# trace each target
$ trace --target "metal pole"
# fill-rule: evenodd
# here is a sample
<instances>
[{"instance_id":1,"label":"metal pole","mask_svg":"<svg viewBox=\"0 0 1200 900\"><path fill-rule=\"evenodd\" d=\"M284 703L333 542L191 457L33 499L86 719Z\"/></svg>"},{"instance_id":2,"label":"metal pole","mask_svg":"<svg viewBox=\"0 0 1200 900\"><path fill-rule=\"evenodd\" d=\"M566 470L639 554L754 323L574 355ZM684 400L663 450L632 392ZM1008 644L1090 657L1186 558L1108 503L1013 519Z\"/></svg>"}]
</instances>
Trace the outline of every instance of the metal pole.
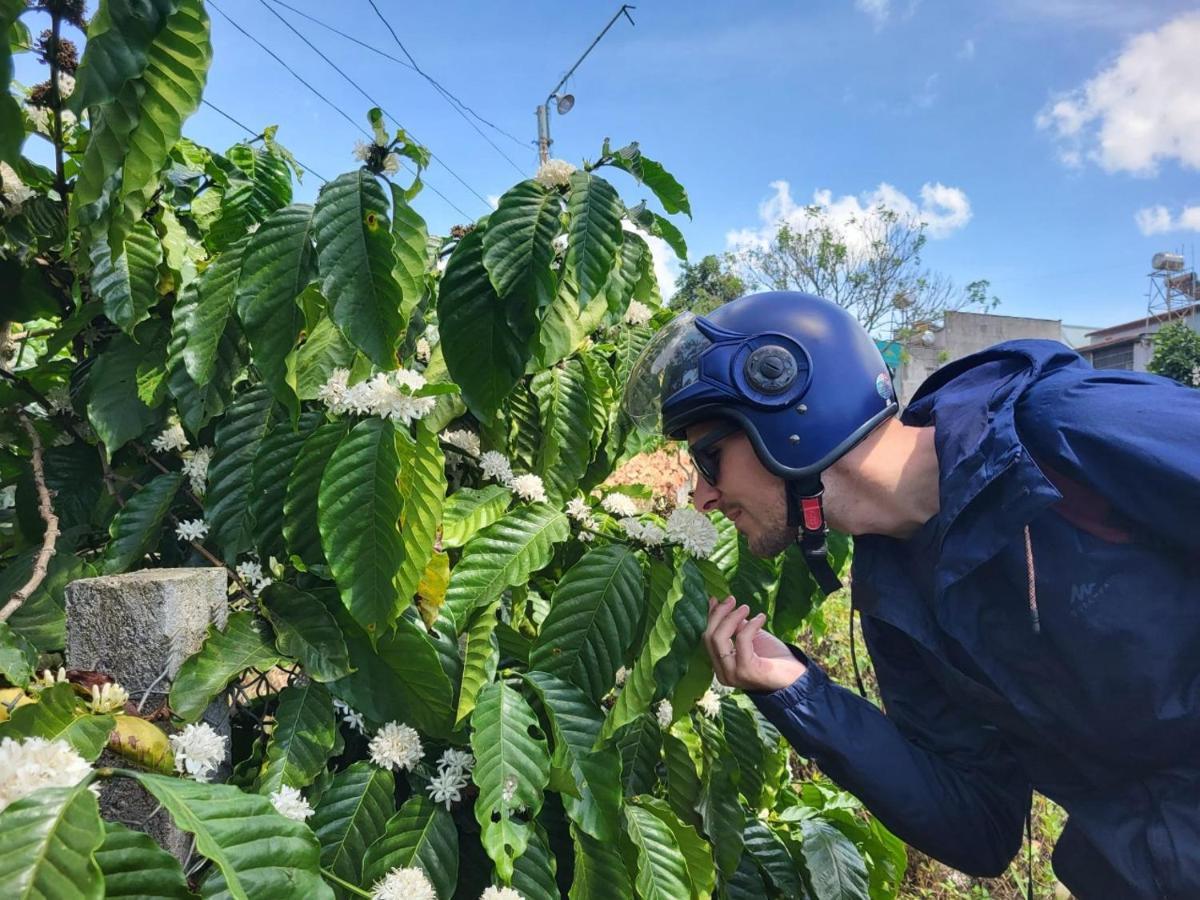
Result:
<instances>
[{"instance_id":1,"label":"metal pole","mask_svg":"<svg viewBox=\"0 0 1200 900\"><path fill-rule=\"evenodd\" d=\"M545 164L548 160L549 154L549 147L552 142L549 135L549 123L548 106L544 104L537 107L536 111L538 126L538 141L539 159L541 164Z\"/></svg>"}]
</instances>

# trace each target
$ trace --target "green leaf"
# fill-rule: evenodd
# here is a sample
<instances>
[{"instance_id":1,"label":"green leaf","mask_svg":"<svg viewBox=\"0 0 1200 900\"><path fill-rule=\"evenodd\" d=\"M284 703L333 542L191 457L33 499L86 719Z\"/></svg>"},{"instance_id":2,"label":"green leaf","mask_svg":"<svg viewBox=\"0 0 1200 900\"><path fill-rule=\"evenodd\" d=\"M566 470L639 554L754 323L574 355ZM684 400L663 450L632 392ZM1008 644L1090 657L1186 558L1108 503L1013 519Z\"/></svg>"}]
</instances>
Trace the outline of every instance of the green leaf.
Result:
<instances>
[{"instance_id":1,"label":"green leaf","mask_svg":"<svg viewBox=\"0 0 1200 900\"><path fill-rule=\"evenodd\" d=\"M139 344L125 334L119 334L114 337L104 352L99 355L89 370L87 390L88 394L87 411L88 420L103 443L110 459L114 453L129 441L140 436L160 420L160 414L147 406L138 395L137 377L139 368L162 353L163 348L154 346L149 341Z\"/></svg>"},{"instance_id":2,"label":"green leaf","mask_svg":"<svg viewBox=\"0 0 1200 900\"><path fill-rule=\"evenodd\" d=\"M414 793L386 824L383 835L367 848L363 865L363 884L370 886L382 879L392 868L418 866L427 874L437 893L439 900L452 900L457 885L459 862L459 841L457 828L450 813L421 793Z\"/></svg>"},{"instance_id":3,"label":"green leaf","mask_svg":"<svg viewBox=\"0 0 1200 900\"><path fill-rule=\"evenodd\" d=\"M170 690L170 705L175 714L188 723L197 720L211 702L234 678L247 669L254 668L263 671L283 661L276 651L268 629L248 611L231 613L224 631L211 625L200 650L184 661Z\"/></svg>"},{"instance_id":4,"label":"green leaf","mask_svg":"<svg viewBox=\"0 0 1200 900\"><path fill-rule=\"evenodd\" d=\"M359 761L335 775L332 783L324 793L309 822L321 845L320 864L344 880L358 885L363 879L364 858L369 847L384 836L387 822L395 813L394 778L390 770L379 768L365 761Z\"/></svg>"},{"instance_id":5,"label":"green leaf","mask_svg":"<svg viewBox=\"0 0 1200 900\"><path fill-rule=\"evenodd\" d=\"M408 203L401 188L389 181L393 210L392 231L395 242L396 263L393 274L402 291L401 322L407 324L414 309L425 294L426 259L429 236L425 222Z\"/></svg>"},{"instance_id":6,"label":"green leaf","mask_svg":"<svg viewBox=\"0 0 1200 900\"><path fill-rule=\"evenodd\" d=\"M677 227L668 220L656 214L652 214L654 224L651 233L663 239L671 248L680 260L686 260L688 251L684 237Z\"/></svg>"},{"instance_id":7,"label":"green leaf","mask_svg":"<svg viewBox=\"0 0 1200 900\"><path fill-rule=\"evenodd\" d=\"M132 830L117 822L105 822L103 843L95 853L95 859L103 875L105 900L186 900L195 896L189 890L179 861L160 847L146 834Z\"/></svg>"},{"instance_id":8,"label":"green leaf","mask_svg":"<svg viewBox=\"0 0 1200 900\"><path fill-rule=\"evenodd\" d=\"M182 323L186 331L186 341L182 356L188 374L196 384L203 385L213 378L220 350L220 343L235 312L247 240L240 240L220 255L196 280L197 301L186 309L187 317Z\"/></svg>"},{"instance_id":9,"label":"green leaf","mask_svg":"<svg viewBox=\"0 0 1200 900\"><path fill-rule=\"evenodd\" d=\"M187 371L184 355L189 333L200 297L197 281L193 280L184 288L173 309L172 329L167 353L168 389L177 402L177 408L184 426L193 433L197 433L214 418L223 412L232 397L232 385L245 363L246 353L245 341L240 324L231 318L218 339L213 365L212 380L202 384L197 383Z\"/></svg>"},{"instance_id":10,"label":"green leaf","mask_svg":"<svg viewBox=\"0 0 1200 900\"><path fill-rule=\"evenodd\" d=\"M490 484L479 489L461 488L446 498L442 516L442 532L441 543L444 548L460 548L479 531L496 521L505 513L512 499L511 493L501 485Z\"/></svg>"},{"instance_id":11,"label":"green leaf","mask_svg":"<svg viewBox=\"0 0 1200 900\"><path fill-rule=\"evenodd\" d=\"M231 563L254 545L253 523L249 514L253 465L261 444L271 425L272 398L264 385L259 384L235 399L216 429L214 455L208 473L208 484L205 501L211 541L217 544L225 561Z\"/></svg>"},{"instance_id":12,"label":"green leaf","mask_svg":"<svg viewBox=\"0 0 1200 900\"><path fill-rule=\"evenodd\" d=\"M717 724L701 715L696 722L701 736L704 762L703 790L699 811L702 817L704 830L716 849L715 856L721 874L731 876L743 851L743 830L746 817L738 798L737 780L739 775L739 762L732 754Z\"/></svg>"},{"instance_id":13,"label":"green leaf","mask_svg":"<svg viewBox=\"0 0 1200 900\"><path fill-rule=\"evenodd\" d=\"M721 717L727 742L731 751L738 761L740 772L739 788L748 803L755 809L759 808L764 785L763 772L766 763L764 746L759 736L754 718L750 712L740 707L730 697L721 701Z\"/></svg>"},{"instance_id":14,"label":"green leaf","mask_svg":"<svg viewBox=\"0 0 1200 900\"><path fill-rule=\"evenodd\" d=\"M335 618L317 598L284 582L274 582L263 591L260 600L263 612L275 631L277 649L284 655L298 659L309 677L315 681L326 682L343 678L352 671L345 639Z\"/></svg>"},{"instance_id":15,"label":"green leaf","mask_svg":"<svg viewBox=\"0 0 1200 900\"><path fill-rule=\"evenodd\" d=\"M38 655L37 649L20 634L16 632L5 621L0 621L0 677L4 678L11 684L22 687L26 685L33 675Z\"/></svg>"},{"instance_id":16,"label":"green leaf","mask_svg":"<svg viewBox=\"0 0 1200 900\"><path fill-rule=\"evenodd\" d=\"M536 374L532 380L531 387L538 400L538 409L543 435L538 454L537 471L542 477L550 500L560 503L575 492L591 458L591 435L588 378L581 362L577 359L569 359L559 365Z\"/></svg>"},{"instance_id":17,"label":"green leaf","mask_svg":"<svg viewBox=\"0 0 1200 900\"><path fill-rule=\"evenodd\" d=\"M405 550L398 527L403 502L398 480L400 469L395 427L390 421L372 418L360 422L336 447L324 471L318 495L318 521L322 545L345 607L373 639L393 624L411 601L411 596L400 595L400 573Z\"/></svg>"},{"instance_id":18,"label":"green leaf","mask_svg":"<svg viewBox=\"0 0 1200 900\"><path fill-rule=\"evenodd\" d=\"M389 371L396 366L395 349L404 327L399 314L405 298L392 272L396 262L393 237L388 224L388 200L377 180L364 168L331 180L321 189L314 212L313 225L323 294L330 303L332 318L344 335L379 367Z\"/></svg>"},{"instance_id":19,"label":"green leaf","mask_svg":"<svg viewBox=\"0 0 1200 900\"><path fill-rule=\"evenodd\" d=\"M658 778L656 769L659 761L662 738L662 731L651 714L643 714L616 733L614 740L622 759L622 783L626 796L649 792L657 784Z\"/></svg>"},{"instance_id":20,"label":"green leaf","mask_svg":"<svg viewBox=\"0 0 1200 900\"><path fill-rule=\"evenodd\" d=\"M463 653L463 670L456 714L456 727L462 727L475 708L479 693L495 676L499 660L499 645L495 634L501 598L497 598L488 605L476 610L466 631L466 647Z\"/></svg>"},{"instance_id":21,"label":"green leaf","mask_svg":"<svg viewBox=\"0 0 1200 900\"><path fill-rule=\"evenodd\" d=\"M411 601L416 592L422 576L433 555L438 525L442 515L447 487L445 472L445 458L439 444L438 434L421 422L415 424L415 440L409 439L406 432L400 432L404 439L397 441L400 461L399 485L403 498L401 537L403 555L398 580L398 595Z\"/></svg>"},{"instance_id":22,"label":"green leaf","mask_svg":"<svg viewBox=\"0 0 1200 900\"><path fill-rule=\"evenodd\" d=\"M727 877L721 876L721 888L723 900L760 900L765 896L769 896L766 883L760 871L748 855L743 855L733 873ZM793 896L806 899L810 896L806 891Z\"/></svg>"},{"instance_id":23,"label":"green leaf","mask_svg":"<svg viewBox=\"0 0 1200 900\"><path fill-rule=\"evenodd\" d=\"M102 3L90 22L85 50L77 74L77 86L68 106L76 112L111 101L129 79L139 77L146 65L150 44L179 4L179 0L151 0L142 4L131 0L108 0Z\"/></svg>"},{"instance_id":24,"label":"green leaf","mask_svg":"<svg viewBox=\"0 0 1200 900\"><path fill-rule=\"evenodd\" d=\"M230 785L200 783L185 779L138 772L137 781L165 807L178 827L196 836L195 851L212 861L216 869L202 885L203 896L224 896L244 900L254 897L299 896L332 900L332 893L318 873L320 848L308 826L279 815L266 797L244 792Z\"/></svg>"},{"instance_id":25,"label":"green leaf","mask_svg":"<svg viewBox=\"0 0 1200 900\"><path fill-rule=\"evenodd\" d=\"M535 824L525 851L514 862L512 886L525 900L560 900L561 896L556 880L557 864L549 843L545 829L539 824Z\"/></svg>"},{"instance_id":26,"label":"green leaf","mask_svg":"<svg viewBox=\"0 0 1200 900\"><path fill-rule=\"evenodd\" d=\"M334 750L338 731L329 694L320 684L310 681L301 686L289 686L281 692L275 714L275 724L267 746L265 763L258 790L261 794L270 794L285 785L296 788L307 787L324 768L326 761Z\"/></svg>"},{"instance_id":27,"label":"green leaf","mask_svg":"<svg viewBox=\"0 0 1200 900\"><path fill-rule=\"evenodd\" d=\"M811 818L801 822L802 843L801 847L813 892L817 900L865 900L869 897L866 866L855 845L834 826L819 818Z\"/></svg>"},{"instance_id":28,"label":"green leaf","mask_svg":"<svg viewBox=\"0 0 1200 900\"><path fill-rule=\"evenodd\" d=\"M5 896L19 900L56 900L67 897L83 900L100 900L105 894L101 871L92 854L102 844L104 833L95 796L81 784L70 788L43 788L14 802L0 814L0 884L4 884Z\"/></svg>"},{"instance_id":29,"label":"green leaf","mask_svg":"<svg viewBox=\"0 0 1200 900\"><path fill-rule=\"evenodd\" d=\"M8 619L8 624L13 630L42 651L56 651L65 647L65 585L77 579L98 574L91 565L74 555L72 542L61 537L48 565L46 577L35 591ZM28 579L32 572L35 557L41 547L34 547L11 560L0 574L0 596L7 597Z\"/></svg>"},{"instance_id":30,"label":"green leaf","mask_svg":"<svg viewBox=\"0 0 1200 900\"><path fill-rule=\"evenodd\" d=\"M690 731L690 725L684 727L691 720L684 718L673 724L671 729L662 735L664 761L666 770L667 798L672 810L684 821L697 827L702 822L697 810L702 791L700 775L697 769L698 763L685 740L695 741L697 752L699 748L698 738Z\"/></svg>"},{"instance_id":31,"label":"green leaf","mask_svg":"<svg viewBox=\"0 0 1200 900\"><path fill-rule=\"evenodd\" d=\"M473 775L480 792L475 808L484 847L495 864L499 877L507 883L512 877L514 860L524 853L530 838L530 823L541 808L544 790L549 778L549 755L535 715L520 693L502 682L488 684L481 693L472 721L471 745L477 761ZM516 811L522 807L527 814L517 818Z\"/></svg>"},{"instance_id":32,"label":"green leaf","mask_svg":"<svg viewBox=\"0 0 1200 900\"><path fill-rule=\"evenodd\" d=\"M177 473L159 475L131 496L124 507L118 511L109 528L112 540L105 549L103 570L107 574L123 572L136 565L162 539L162 526L183 478Z\"/></svg>"},{"instance_id":33,"label":"green leaf","mask_svg":"<svg viewBox=\"0 0 1200 900\"><path fill-rule=\"evenodd\" d=\"M472 610L489 603L509 587L527 582L530 575L549 563L556 543L566 540L569 535L569 526L565 514L545 504L533 504L519 507L479 532L469 541L457 566L453 570L444 608L459 632L466 625Z\"/></svg>"},{"instance_id":34,"label":"green leaf","mask_svg":"<svg viewBox=\"0 0 1200 900\"><path fill-rule=\"evenodd\" d=\"M13 73L11 47L21 39L28 40L28 31L18 18L25 8L24 0L3 0L0 4L0 83L10 84ZM0 159L15 166L21 158L20 152L25 136L24 125L20 107L10 91L5 91L0 97Z\"/></svg>"},{"instance_id":35,"label":"green leaf","mask_svg":"<svg viewBox=\"0 0 1200 900\"><path fill-rule=\"evenodd\" d=\"M40 737L50 740L61 740L67 742L82 756L89 761L95 760L104 748L114 724L113 716L92 714L75 695L73 687L66 682L42 691L36 703L21 706L13 711L10 719L0 724L0 739L11 738L15 740L27 737Z\"/></svg>"},{"instance_id":36,"label":"green leaf","mask_svg":"<svg viewBox=\"0 0 1200 900\"><path fill-rule=\"evenodd\" d=\"M531 652L530 665L579 686L593 702L597 702L613 687L614 676L634 641L643 606L644 581L637 554L626 545L615 544L589 551L559 581L551 600L551 608Z\"/></svg>"},{"instance_id":37,"label":"green leaf","mask_svg":"<svg viewBox=\"0 0 1200 900\"><path fill-rule=\"evenodd\" d=\"M652 190L666 211L671 214L682 212L691 218L692 214L686 190L660 163L638 153L633 159L627 159L619 155L614 156L612 164L628 172Z\"/></svg>"},{"instance_id":38,"label":"green leaf","mask_svg":"<svg viewBox=\"0 0 1200 900\"><path fill-rule=\"evenodd\" d=\"M245 210L252 221L263 223L275 212L289 204L292 199L291 173L286 157L273 149L258 149L244 143L239 143L228 150L226 156L250 181L252 186ZM273 141L268 146L280 149Z\"/></svg>"},{"instance_id":39,"label":"green leaf","mask_svg":"<svg viewBox=\"0 0 1200 900\"><path fill-rule=\"evenodd\" d=\"M681 821L665 801L649 796L640 796L632 799L631 803L654 815L669 828L684 859L693 898L709 897L715 888L716 876L712 855L712 849L692 826Z\"/></svg>"},{"instance_id":40,"label":"green leaf","mask_svg":"<svg viewBox=\"0 0 1200 900\"><path fill-rule=\"evenodd\" d=\"M303 313L297 301L302 291L316 276L315 252L312 245L313 208L305 203L283 208L270 216L250 238L245 250L242 276L237 295L237 310L251 346L254 362L276 398L297 413L298 409L295 392L287 380L287 356L292 350L304 326Z\"/></svg>"},{"instance_id":41,"label":"green leaf","mask_svg":"<svg viewBox=\"0 0 1200 900\"><path fill-rule=\"evenodd\" d=\"M574 867L574 878L568 895L571 900L634 900L634 891L630 876L615 842L599 841L573 826L571 830L575 850Z\"/></svg>"},{"instance_id":42,"label":"green leaf","mask_svg":"<svg viewBox=\"0 0 1200 900\"><path fill-rule=\"evenodd\" d=\"M570 216L567 266L575 275L579 285L579 305L581 309L602 292L623 237L621 223L623 207L615 189L605 180L585 172L578 171L571 175L568 211Z\"/></svg>"},{"instance_id":43,"label":"green leaf","mask_svg":"<svg viewBox=\"0 0 1200 900\"><path fill-rule=\"evenodd\" d=\"M636 848L638 861L636 884L639 898L646 900L676 900L693 895L684 857L672 831L657 815L631 802L625 806L626 832Z\"/></svg>"},{"instance_id":44,"label":"green leaf","mask_svg":"<svg viewBox=\"0 0 1200 900\"><path fill-rule=\"evenodd\" d=\"M356 352L354 348L345 338L330 318L323 317L314 326L304 342L290 354L287 361L289 382L301 400L317 399L321 388L335 368L349 368L353 362ZM320 296L311 285L305 292L305 296Z\"/></svg>"},{"instance_id":45,"label":"green leaf","mask_svg":"<svg viewBox=\"0 0 1200 900\"><path fill-rule=\"evenodd\" d=\"M437 305L437 313L441 337L440 346L453 381L461 386L466 404L480 420L489 420L500 409L502 402L521 378L531 354L532 324L520 319L511 322L504 304L494 291L483 261L483 239L478 229L462 237L450 258L440 284Z\"/></svg>"},{"instance_id":46,"label":"green leaf","mask_svg":"<svg viewBox=\"0 0 1200 900\"><path fill-rule=\"evenodd\" d=\"M335 449L348 432L349 423L341 420L321 425L306 439L300 450L288 479L283 511L283 532L288 552L311 566L326 563L320 543L318 523L318 497L322 476Z\"/></svg>"},{"instance_id":47,"label":"green leaf","mask_svg":"<svg viewBox=\"0 0 1200 900\"><path fill-rule=\"evenodd\" d=\"M148 311L157 301L158 266L162 258L162 247L152 225L144 220L138 220L130 230L124 245L114 260L107 239L96 239L91 248L92 269L91 278L92 291L103 301L105 315L132 337L134 327L148 317Z\"/></svg>"},{"instance_id":48,"label":"green leaf","mask_svg":"<svg viewBox=\"0 0 1200 900\"><path fill-rule=\"evenodd\" d=\"M509 189L500 199L497 208L488 219L488 225L483 237L483 261L494 289L499 296L506 297L516 292L527 297L534 295L534 282L548 276L553 254L552 243L559 230L559 215L561 204L558 193L548 190L535 180L526 180Z\"/></svg>"},{"instance_id":49,"label":"green leaf","mask_svg":"<svg viewBox=\"0 0 1200 900\"><path fill-rule=\"evenodd\" d=\"M274 425L264 436L252 463L248 511L253 527L254 541L261 559L284 558L283 522L285 498L292 469L298 454L307 439L318 426L325 421L323 414L315 411L304 412L297 423L285 422Z\"/></svg>"},{"instance_id":50,"label":"green leaf","mask_svg":"<svg viewBox=\"0 0 1200 900\"><path fill-rule=\"evenodd\" d=\"M747 821L744 833L744 844L746 852L775 886L778 891L785 896L794 897L804 896L805 891L801 876L793 859L784 844L765 823L752 817Z\"/></svg>"}]
</instances>

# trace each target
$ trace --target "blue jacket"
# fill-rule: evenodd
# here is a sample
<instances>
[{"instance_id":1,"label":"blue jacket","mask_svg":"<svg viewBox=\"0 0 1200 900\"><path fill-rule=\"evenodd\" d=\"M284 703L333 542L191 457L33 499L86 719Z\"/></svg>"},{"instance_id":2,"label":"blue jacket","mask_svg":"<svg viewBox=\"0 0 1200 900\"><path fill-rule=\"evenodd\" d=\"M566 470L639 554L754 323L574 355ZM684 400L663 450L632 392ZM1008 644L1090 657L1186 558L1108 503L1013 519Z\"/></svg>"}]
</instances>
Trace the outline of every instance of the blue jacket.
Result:
<instances>
[{"instance_id":1,"label":"blue jacket","mask_svg":"<svg viewBox=\"0 0 1200 900\"><path fill-rule=\"evenodd\" d=\"M856 537L851 586L887 713L829 680L816 664L789 687L753 699L788 740L909 844L966 873L999 875L1019 850L1033 788L1065 807L1070 818L1052 856L1056 875L1080 898L1200 898L1200 391L1142 373L1095 370L1062 344L1014 340L944 367L923 385L901 417L908 425L935 425L940 477L940 513L907 542L871 534Z\"/></svg>"}]
</instances>

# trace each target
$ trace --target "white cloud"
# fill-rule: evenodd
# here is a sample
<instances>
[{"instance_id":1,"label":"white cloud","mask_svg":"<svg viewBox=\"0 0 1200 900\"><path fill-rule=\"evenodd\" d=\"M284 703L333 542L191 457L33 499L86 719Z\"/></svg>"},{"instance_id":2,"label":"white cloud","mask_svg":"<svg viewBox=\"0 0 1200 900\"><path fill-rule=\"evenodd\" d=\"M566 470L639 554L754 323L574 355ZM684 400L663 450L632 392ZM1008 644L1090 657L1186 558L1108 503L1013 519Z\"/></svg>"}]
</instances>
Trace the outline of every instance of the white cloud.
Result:
<instances>
[{"instance_id":1,"label":"white cloud","mask_svg":"<svg viewBox=\"0 0 1200 900\"><path fill-rule=\"evenodd\" d=\"M1187 168L1200 169L1200 30L1200 11L1182 15L1154 31L1143 32L1130 40L1113 64L1073 91L1050 101L1036 117L1037 128L1051 132L1058 142L1060 159L1069 166L1079 166L1089 159L1109 172L1125 171L1138 175L1153 175L1162 161L1176 160Z\"/></svg>"},{"instance_id":2,"label":"white cloud","mask_svg":"<svg viewBox=\"0 0 1200 900\"><path fill-rule=\"evenodd\" d=\"M788 181L780 180L770 184L775 193L759 205L759 226L727 232L726 243L731 249L740 250L767 246L781 225L785 224L794 230L804 230L814 224L806 209L810 206L818 208L824 221L843 233L848 243L858 240L866 241L861 229L848 229L849 222L869 220L878 217L880 207L891 210L905 219L926 222L926 233L933 239L944 238L966 226L972 216L970 201L961 189L937 183L925 183L920 190L918 203L890 184L883 182L873 191L857 195L847 195L834 199L832 190L816 189L810 204L797 204L792 198ZM866 247L852 247L851 250L862 250Z\"/></svg>"},{"instance_id":3,"label":"white cloud","mask_svg":"<svg viewBox=\"0 0 1200 900\"><path fill-rule=\"evenodd\" d=\"M486 199L488 204L493 210L497 209L501 195L491 194L487 194Z\"/></svg>"},{"instance_id":4,"label":"white cloud","mask_svg":"<svg viewBox=\"0 0 1200 900\"><path fill-rule=\"evenodd\" d=\"M872 19L876 30L881 29L886 23L890 16L890 0L855 0L855 6L859 11L864 13Z\"/></svg>"},{"instance_id":5,"label":"white cloud","mask_svg":"<svg viewBox=\"0 0 1200 900\"><path fill-rule=\"evenodd\" d=\"M956 55L958 59L968 61L974 59L976 52L976 45L973 39L969 38L964 41Z\"/></svg>"},{"instance_id":6,"label":"white cloud","mask_svg":"<svg viewBox=\"0 0 1200 900\"><path fill-rule=\"evenodd\" d=\"M677 290L676 281L679 270L679 262L674 252L665 240L636 229L628 220L623 220L622 225L627 230L636 232L646 241L651 252L654 271L663 301L666 302Z\"/></svg>"},{"instance_id":7,"label":"white cloud","mask_svg":"<svg viewBox=\"0 0 1200 900\"><path fill-rule=\"evenodd\" d=\"M1181 208L1179 216L1173 216L1169 208L1164 205L1160 204L1138 210L1134 218L1141 233L1146 236L1185 230L1200 231L1200 205Z\"/></svg>"}]
</instances>

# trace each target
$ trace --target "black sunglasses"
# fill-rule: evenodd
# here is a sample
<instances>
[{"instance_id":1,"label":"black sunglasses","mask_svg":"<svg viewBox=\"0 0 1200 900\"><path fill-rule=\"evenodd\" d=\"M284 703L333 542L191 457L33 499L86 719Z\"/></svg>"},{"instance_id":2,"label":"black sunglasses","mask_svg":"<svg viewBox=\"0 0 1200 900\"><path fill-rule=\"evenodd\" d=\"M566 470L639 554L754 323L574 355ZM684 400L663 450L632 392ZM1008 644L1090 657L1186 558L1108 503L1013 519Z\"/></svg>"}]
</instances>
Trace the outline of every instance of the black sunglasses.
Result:
<instances>
[{"instance_id":1,"label":"black sunglasses","mask_svg":"<svg viewBox=\"0 0 1200 900\"><path fill-rule=\"evenodd\" d=\"M710 485L716 486L719 476L719 454L715 449L715 445L726 438L741 430L740 424L728 423L714 428L693 443L689 444L688 451L693 464L701 477Z\"/></svg>"}]
</instances>

